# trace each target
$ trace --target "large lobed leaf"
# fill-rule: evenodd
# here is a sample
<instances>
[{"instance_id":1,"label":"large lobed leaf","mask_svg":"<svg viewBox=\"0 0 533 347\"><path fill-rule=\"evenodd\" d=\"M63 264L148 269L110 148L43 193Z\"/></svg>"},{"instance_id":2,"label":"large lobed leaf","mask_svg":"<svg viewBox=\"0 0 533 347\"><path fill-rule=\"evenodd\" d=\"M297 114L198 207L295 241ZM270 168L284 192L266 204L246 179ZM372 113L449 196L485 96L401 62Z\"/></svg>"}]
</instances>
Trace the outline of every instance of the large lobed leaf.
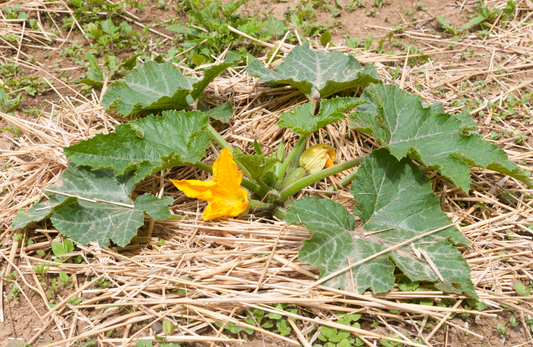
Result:
<instances>
[{"instance_id":1,"label":"large lobed leaf","mask_svg":"<svg viewBox=\"0 0 533 347\"><path fill-rule=\"evenodd\" d=\"M466 112L456 116L444 113L443 107L431 107L422 103L419 96L412 95L393 85L372 85L364 91L361 98L369 103L361 106L358 112L352 114L351 125L357 129L367 133L374 137L398 159L409 156L428 166L432 167L451 180L464 191L469 192L471 182L469 165L485 168L503 173L513 177L529 185L533 186L528 174L509 160L505 152L495 145L485 141L481 136L471 133L476 129L472 119Z\"/></svg>"},{"instance_id":2,"label":"large lobed leaf","mask_svg":"<svg viewBox=\"0 0 533 347\"><path fill-rule=\"evenodd\" d=\"M185 77L179 69L169 62L159 63L151 61L135 69L127 76L125 81L120 81L116 83L107 91L102 100L102 104L109 110L117 110L118 113L125 116L135 114L142 112L151 112L169 109L184 109L188 107L187 97L191 92L193 88L190 80Z\"/></svg>"},{"instance_id":3,"label":"large lobed leaf","mask_svg":"<svg viewBox=\"0 0 533 347\"><path fill-rule=\"evenodd\" d=\"M323 277L333 273L390 247L427 232L449 225L452 221L441 211L438 198L432 193L430 181L420 169L408 158L399 161L383 148L368 156L359 168L357 177L352 183L352 191L356 204L356 214L364 221L364 231L383 231L366 236L363 230L355 228L354 217L340 204L327 199L319 200L313 197L304 198L294 202L288 210L286 222L301 224L314 233L310 240L304 242L299 259L313 266L320 266ZM470 279L470 268L454 245L468 245L467 239L454 227L450 227L417 240L410 245L400 247L364 263L329 280L326 284L333 287L352 288L360 294L370 287L376 293L390 291L394 286L394 271L397 266L411 281L427 281L434 282L437 288L448 292L465 293L476 298L474 287ZM418 258L412 248L425 250L435 264L444 281L440 280L424 257Z\"/></svg>"},{"instance_id":4,"label":"large lobed leaf","mask_svg":"<svg viewBox=\"0 0 533 347\"><path fill-rule=\"evenodd\" d=\"M150 194L145 194L139 197L134 201L131 197L135 181L134 175L130 173L115 178L111 170L103 170L91 171L90 168L70 164L55 185L51 186L49 190L57 192L47 202L36 204L27 211L20 210L13 222L13 229L25 227L31 223L50 218L55 228L64 235L79 243L86 244L90 242L97 242L101 245L109 245L111 240L120 246L125 246L137 233L138 228L144 224L144 213L148 214L157 220L170 218L168 207L173 201L169 196L160 199Z\"/></svg>"},{"instance_id":5,"label":"large lobed leaf","mask_svg":"<svg viewBox=\"0 0 533 347\"><path fill-rule=\"evenodd\" d=\"M199 81L195 79L188 79L182 74L181 70L169 62L158 63L154 61L148 62L132 71L125 80L115 83L105 94L102 101L107 110L115 110L125 116L140 113L147 113L173 109L186 109L192 103L199 98L210 82L224 70L240 61L240 57L230 51L222 63L211 66L205 70L203 78Z\"/></svg>"},{"instance_id":6,"label":"large lobed leaf","mask_svg":"<svg viewBox=\"0 0 533 347\"><path fill-rule=\"evenodd\" d=\"M206 128L209 122L202 112L196 111L189 112L181 111L164 111L161 116L150 116L117 126L115 132L107 134L98 134L90 139L64 149L66 155L74 164L91 166L93 170L104 168L112 169L117 176L130 171L136 171L136 182L163 169L185 163L195 163L205 156L205 150L209 144L210 138Z\"/></svg>"},{"instance_id":7,"label":"large lobed leaf","mask_svg":"<svg viewBox=\"0 0 533 347\"><path fill-rule=\"evenodd\" d=\"M291 128L292 132L304 135L308 135L330 124L347 117L343 113L366 102L362 100L348 97L339 97L328 100L321 100L319 112L315 117L312 112L313 103L306 103L295 107L289 112L285 112L280 115L280 120L277 125L282 128Z\"/></svg>"},{"instance_id":8,"label":"large lobed leaf","mask_svg":"<svg viewBox=\"0 0 533 347\"><path fill-rule=\"evenodd\" d=\"M363 70L355 57L338 52L330 52L311 49L305 44L292 49L281 65L272 70L267 69L259 60L249 56L250 61L246 71L250 75L259 77L262 81L280 84L289 84L300 90L311 100L315 91L319 92L319 97L324 98L332 94L357 87L366 86L372 83L382 83L377 74L375 67L368 63Z\"/></svg>"}]
</instances>

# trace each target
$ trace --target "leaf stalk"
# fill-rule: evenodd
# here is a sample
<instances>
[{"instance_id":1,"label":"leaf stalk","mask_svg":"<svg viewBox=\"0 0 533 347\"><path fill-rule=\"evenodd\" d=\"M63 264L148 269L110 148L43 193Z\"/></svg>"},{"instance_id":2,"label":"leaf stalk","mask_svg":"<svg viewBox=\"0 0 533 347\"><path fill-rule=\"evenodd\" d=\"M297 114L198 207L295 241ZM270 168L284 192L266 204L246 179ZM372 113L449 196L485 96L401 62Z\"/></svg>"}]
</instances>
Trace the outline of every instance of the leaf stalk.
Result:
<instances>
[{"instance_id":1,"label":"leaf stalk","mask_svg":"<svg viewBox=\"0 0 533 347\"><path fill-rule=\"evenodd\" d=\"M280 201L283 202L296 193L308 186L312 184L325 178L343 171L354 167L359 165L365 157L361 157L359 158L353 159L345 162L320 171L312 174L301 179L297 181L281 191L280 196Z\"/></svg>"}]
</instances>

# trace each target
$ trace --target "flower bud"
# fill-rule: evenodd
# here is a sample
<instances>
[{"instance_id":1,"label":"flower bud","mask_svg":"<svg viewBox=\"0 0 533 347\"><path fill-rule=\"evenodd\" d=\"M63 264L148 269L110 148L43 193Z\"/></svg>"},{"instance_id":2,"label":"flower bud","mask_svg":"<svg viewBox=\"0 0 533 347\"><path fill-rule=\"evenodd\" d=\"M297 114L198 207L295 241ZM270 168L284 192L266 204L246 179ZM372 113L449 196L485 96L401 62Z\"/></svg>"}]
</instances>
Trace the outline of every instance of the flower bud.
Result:
<instances>
[{"instance_id":1,"label":"flower bud","mask_svg":"<svg viewBox=\"0 0 533 347\"><path fill-rule=\"evenodd\" d=\"M300 166L306 169L309 174L312 174L321 170L325 167L329 167L333 166L336 159L336 154L334 148L328 145L324 144L318 144L309 148L300 156L299 163Z\"/></svg>"}]
</instances>

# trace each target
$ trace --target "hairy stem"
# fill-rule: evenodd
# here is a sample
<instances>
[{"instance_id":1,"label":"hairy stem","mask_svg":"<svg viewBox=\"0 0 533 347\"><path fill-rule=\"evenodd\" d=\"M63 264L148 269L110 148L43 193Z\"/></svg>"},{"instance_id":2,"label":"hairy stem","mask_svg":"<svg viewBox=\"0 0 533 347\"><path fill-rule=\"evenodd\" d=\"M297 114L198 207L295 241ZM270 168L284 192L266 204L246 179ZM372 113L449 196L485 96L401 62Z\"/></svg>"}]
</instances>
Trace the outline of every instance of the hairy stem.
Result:
<instances>
[{"instance_id":1,"label":"hairy stem","mask_svg":"<svg viewBox=\"0 0 533 347\"><path fill-rule=\"evenodd\" d=\"M282 202L306 187L312 184L325 178L343 171L354 167L360 164L360 162L366 157L360 157L334 166L320 171L305 177L294 183L289 186L282 191L280 195L280 201Z\"/></svg>"},{"instance_id":2,"label":"hairy stem","mask_svg":"<svg viewBox=\"0 0 533 347\"><path fill-rule=\"evenodd\" d=\"M250 199L250 211L252 212L257 209L265 209L270 210L274 208L274 205L257 200Z\"/></svg>"},{"instance_id":3,"label":"hairy stem","mask_svg":"<svg viewBox=\"0 0 533 347\"><path fill-rule=\"evenodd\" d=\"M273 215L280 219L280 220L284 220L286 218L287 210L281 207L278 207L273 211Z\"/></svg>"},{"instance_id":4,"label":"hairy stem","mask_svg":"<svg viewBox=\"0 0 533 347\"><path fill-rule=\"evenodd\" d=\"M211 124L208 124L208 129L212 137L219 146L223 148L228 147L231 149L231 148L229 145L222 137L212 126Z\"/></svg>"},{"instance_id":5,"label":"hairy stem","mask_svg":"<svg viewBox=\"0 0 533 347\"><path fill-rule=\"evenodd\" d=\"M350 183L350 182L354 180L357 175L357 169L356 169L350 173L339 181L337 185L333 185L326 189L328 191L336 191L337 189L336 187L338 186L343 187Z\"/></svg>"}]
</instances>

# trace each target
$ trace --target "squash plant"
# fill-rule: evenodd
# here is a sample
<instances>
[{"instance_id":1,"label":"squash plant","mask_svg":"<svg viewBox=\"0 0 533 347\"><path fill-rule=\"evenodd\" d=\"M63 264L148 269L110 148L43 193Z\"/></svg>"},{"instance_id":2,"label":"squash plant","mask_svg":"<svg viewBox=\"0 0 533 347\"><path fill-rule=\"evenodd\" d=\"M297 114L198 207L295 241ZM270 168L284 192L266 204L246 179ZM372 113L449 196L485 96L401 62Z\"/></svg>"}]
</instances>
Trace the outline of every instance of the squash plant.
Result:
<instances>
[{"instance_id":1,"label":"squash plant","mask_svg":"<svg viewBox=\"0 0 533 347\"><path fill-rule=\"evenodd\" d=\"M186 79L179 69L168 63L152 61L137 68L123 81L116 82L105 95L103 103L110 110L115 110L125 116L148 116L117 126L113 133L101 134L64 149L71 163L58 182L47 191L55 193L50 199L18 214L13 222L13 228L20 228L48 217L60 232L81 243L93 241L106 245L111 241L123 247L135 234L146 213L157 220L171 218L167 206L173 202L168 198L159 199L147 193L133 200L132 193L135 183L166 168L186 164L214 173L212 181L174 181L175 185L191 196L210 201L207 219L217 218L214 212L233 217L248 208L264 210L285 218L286 222L303 225L313 234L298 253L301 261L320 268L321 278L327 277L326 285L352 289L360 293L370 288L376 293L393 289L396 268L412 281L432 282L441 290L476 297L468 265L456 247L469 246L469 242L442 211L427 176L413 161L434 169L466 192L470 189L470 165L500 172L533 186L529 176L509 160L505 152L476 134L477 127L467 111L457 115L446 113L441 104L429 105L393 85L383 85L372 64L362 68L355 58L339 52L326 52L301 46L293 49L277 69L269 70L253 57L249 58L248 73L272 84L289 84L306 95L308 102L280 115L278 126L289 129L301 137L287 155L283 140L277 151L265 156L258 143L254 142L255 154L245 155L237 148L231 148L209 123L209 116L227 122L232 112L228 104L203 112L200 97L207 84L222 71L239 60L230 54L223 63L209 67L200 81ZM351 160L321 169L306 170L299 167L319 160L308 153L302 156L307 137L324 126L347 118L350 126L368 134L380 143L381 148L364 157ZM355 202L354 212L364 223L363 228L355 228L355 217L342 205L331 200L308 197L292 202L290 198L304 188L320 180L356 166L360 166L341 181L341 186L350 183ZM224 149L212 168L201 161L212 139ZM238 211L219 208L226 193L225 189L243 204ZM350 269L350 266L378 253L374 258ZM345 97L362 88L361 97ZM315 152L323 156L329 151L325 147ZM243 195L240 185L247 189L251 196Z\"/></svg>"}]
</instances>

